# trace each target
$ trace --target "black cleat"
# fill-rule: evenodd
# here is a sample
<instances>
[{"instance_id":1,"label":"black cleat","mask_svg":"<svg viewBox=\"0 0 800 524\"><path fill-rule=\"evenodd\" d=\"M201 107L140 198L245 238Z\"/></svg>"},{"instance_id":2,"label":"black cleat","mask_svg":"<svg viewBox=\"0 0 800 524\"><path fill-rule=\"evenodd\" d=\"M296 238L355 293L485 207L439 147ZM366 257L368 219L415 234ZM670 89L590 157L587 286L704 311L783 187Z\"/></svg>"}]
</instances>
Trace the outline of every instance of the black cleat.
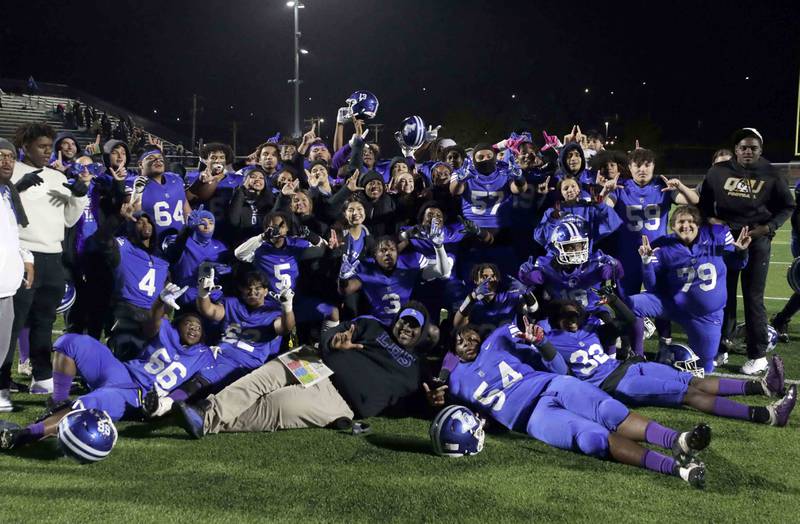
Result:
<instances>
[{"instance_id":1,"label":"black cleat","mask_svg":"<svg viewBox=\"0 0 800 524\"><path fill-rule=\"evenodd\" d=\"M15 448L20 436L24 430L18 425L14 423L6 421L0 421L0 450L9 450Z\"/></svg>"},{"instance_id":2,"label":"black cleat","mask_svg":"<svg viewBox=\"0 0 800 524\"><path fill-rule=\"evenodd\" d=\"M693 462L697 462L696 457L698 453L709 446L711 439L711 427L704 423L700 423L690 431L681 433L673 445L673 457L681 466L686 467Z\"/></svg>"},{"instance_id":3,"label":"black cleat","mask_svg":"<svg viewBox=\"0 0 800 524\"><path fill-rule=\"evenodd\" d=\"M201 439L204 435L204 413L200 410L184 402L178 402L177 405L180 416L178 423L187 433L195 439Z\"/></svg>"}]
</instances>

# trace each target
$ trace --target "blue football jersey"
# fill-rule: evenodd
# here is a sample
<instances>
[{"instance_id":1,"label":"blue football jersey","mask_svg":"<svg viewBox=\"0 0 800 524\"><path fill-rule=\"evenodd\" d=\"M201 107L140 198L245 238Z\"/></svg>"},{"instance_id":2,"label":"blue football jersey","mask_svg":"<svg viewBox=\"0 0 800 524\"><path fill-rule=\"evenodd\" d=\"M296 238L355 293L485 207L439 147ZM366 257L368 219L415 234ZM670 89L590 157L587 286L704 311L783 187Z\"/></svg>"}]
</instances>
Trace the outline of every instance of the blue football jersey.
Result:
<instances>
[{"instance_id":1,"label":"blue football jersey","mask_svg":"<svg viewBox=\"0 0 800 524\"><path fill-rule=\"evenodd\" d=\"M478 325L487 324L497 326L515 321L516 311L522 295L525 291L523 288L514 287L509 289L499 289L493 300L486 302L482 300L475 301L472 311L470 313L470 323Z\"/></svg>"},{"instance_id":2,"label":"blue football jersey","mask_svg":"<svg viewBox=\"0 0 800 524\"><path fill-rule=\"evenodd\" d=\"M558 329L551 330L547 336L548 341L555 347L566 363L572 375L582 380L598 386L619 366L621 362L606 353L596 332L597 328L603 324L598 318L590 317L584 325L574 333Z\"/></svg>"},{"instance_id":3,"label":"blue football jersey","mask_svg":"<svg viewBox=\"0 0 800 524\"><path fill-rule=\"evenodd\" d=\"M589 260L585 263L578 266L563 266L556 263L552 255L541 256L536 259L533 270L528 273L520 272L519 277L521 282L529 286L540 286L546 291L548 299L568 299L577 301L585 308L590 310L600 307L599 301L600 297L592 290L600 287L607 280L618 281L622 275L622 267L616 259L599 250L589 256Z\"/></svg>"},{"instance_id":4,"label":"blue football jersey","mask_svg":"<svg viewBox=\"0 0 800 524\"><path fill-rule=\"evenodd\" d=\"M362 290L372 308L371 313L382 323L387 326L391 323L403 304L410 300L412 291L420 278L422 269L428 265L428 259L420 253L410 252L405 252L398 255L397 263L395 269L388 274L371 258L361 263L355 276L362 284Z\"/></svg>"},{"instance_id":5,"label":"blue football jersey","mask_svg":"<svg viewBox=\"0 0 800 524\"><path fill-rule=\"evenodd\" d=\"M645 286L665 302L668 307L672 306L693 316L701 316L723 309L727 300L726 276L727 270L723 252L735 252L734 240L729 228L723 225L704 225L699 228L698 236L691 247L687 247L673 234L654 242L653 247L660 247L650 259L650 263L643 266ZM741 258L740 263L744 264L746 258ZM653 275L655 279L655 287L653 287Z\"/></svg>"},{"instance_id":6,"label":"blue football jersey","mask_svg":"<svg viewBox=\"0 0 800 524\"><path fill-rule=\"evenodd\" d=\"M139 308L149 309L162 290L168 276L169 268L167 261L136 246L129 240L123 237L116 237L120 258L119 265L114 269L115 293L118 298Z\"/></svg>"},{"instance_id":7,"label":"blue football jersey","mask_svg":"<svg viewBox=\"0 0 800 524\"><path fill-rule=\"evenodd\" d=\"M159 240L159 244L166 234L181 231L185 225L184 209L185 195L183 180L176 174L167 172L162 175L162 184L151 179L146 183L142 196L141 209L153 219L154 225L154 236Z\"/></svg>"},{"instance_id":8,"label":"blue football jersey","mask_svg":"<svg viewBox=\"0 0 800 524\"><path fill-rule=\"evenodd\" d=\"M173 283L179 286L190 286L181 298L181 302L193 302L197 296L197 282L200 263L205 262L218 262L228 255L228 248L220 240L212 239L202 243L198 241L191 235L187 240L181 256L170 268ZM174 241L174 237L166 239L168 242Z\"/></svg>"},{"instance_id":9,"label":"blue football jersey","mask_svg":"<svg viewBox=\"0 0 800 524\"><path fill-rule=\"evenodd\" d=\"M244 366L254 368L261 365L279 352L283 338L275 333L274 324L275 320L280 317L281 311L270 305L266 305L251 311L242 301L234 297L224 297L222 303L225 309L224 326L224 332L220 346L222 350L222 356L226 359L231 359Z\"/></svg>"},{"instance_id":10,"label":"blue football jersey","mask_svg":"<svg viewBox=\"0 0 800 524\"><path fill-rule=\"evenodd\" d=\"M498 328L485 339L475 360L471 362L459 362L451 372L448 383L450 393L460 402L494 419L509 429L525 430L528 420L542 393L557 375L540 369L547 369L537 351L526 345L516 343L514 336L516 328L510 324ZM563 360L558 354L553 362L547 364L554 370L565 371Z\"/></svg>"},{"instance_id":11,"label":"blue football jersey","mask_svg":"<svg viewBox=\"0 0 800 524\"><path fill-rule=\"evenodd\" d=\"M625 179L622 183L623 188L614 190L609 196L615 203L614 209L625 224L620 228L618 237L620 253L631 252L638 256L637 250L641 243L641 238L644 234L651 242L656 239L667 234L670 207L673 200L672 191L661 192L666 186L660 178L654 176L653 180L644 187L639 186L633 179Z\"/></svg>"},{"instance_id":12,"label":"blue football jersey","mask_svg":"<svg viewBox=\"0 0 800 524\"><path fill-rule=\"evenodd\" d=\"M227 172L224 177L218 184L214 193L204 204L205 208L209 210L215 217L215 229L214 236L220 239L225 230L224 226L227 225L227 216L229 205L232 199L235 189L242 185L244 179L244 175L236 172ZM200 173L197 171L191 171L186 173L185 181L186 187L191 186L197 179Z\"/></svg>"},{"instance_id":13,"label":"blue football jersey","mask_svg":"<svg viewBox=\"0 0 800 524\"><path fill-rule=\"evenodd\" d=\"M265 241L254 253L254 264L267 275L270 285L270 291L277 293L288 287L294 290L299 273L298 259L306 248L312 246L307 240L293 237L287 237L283 248L278 248Z\"/></svg>"},{"instance_id":14,"label":"blue football jersey","mask_svg":"<svg viewBox=\"0 0 800 524\"><path fill-rule=\"evenodd\" d=\"M166 319L161 322L159 334L147 344L137 358L123 363L143 391L148 391L155 386L161 396L174 389L205 367L213 365L214 359L212 351L204 344L200 343L185 348L181 343L178 331Z\"/></svg>"},{"instance_id":15,"label":"blue football jersey","mask_svg":"<svg viewBox=\"0 0 800 524\"><path fill-rule=\"evenodd\" d=\"M609 235L620 228L622 222L613 209L604 204L592 204L584 201L574 205L562 205L557 218L553 216L556 210L552 208L547 210L534 231L534 240L544 247L548 246L554 227L566 216L573 215L581 217L587 223L590 246Z\"/></svg>"},{"instance_id":16,"label":"blue football jersey","mask_svg":"<svg viewBox=\"0 0 800 524\"><path fill-rule=\"evenodd\" d=\"M461 196L462 200L462 213L464 217L471 220L481 227L488 228L496 228L510 225L511 198L510 179L506 170L499 167L502 163L498 162L498 169L490 175L481 175L473 170L473 177L466 181L464 191Z\"/></svg>"}]
</instances>

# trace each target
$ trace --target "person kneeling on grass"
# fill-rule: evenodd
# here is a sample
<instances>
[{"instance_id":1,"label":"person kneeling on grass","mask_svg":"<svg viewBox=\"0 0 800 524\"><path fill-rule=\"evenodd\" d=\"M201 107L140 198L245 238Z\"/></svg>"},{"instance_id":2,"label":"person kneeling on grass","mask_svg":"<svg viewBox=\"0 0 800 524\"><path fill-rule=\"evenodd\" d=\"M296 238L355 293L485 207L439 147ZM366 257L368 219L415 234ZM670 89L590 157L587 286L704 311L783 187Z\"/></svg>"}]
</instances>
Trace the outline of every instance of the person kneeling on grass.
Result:
<instances>
[{"instance_id":1,"label":"person kneeling on grass","mask_svg":"<svg viewBox=\"0 0 800 524\"><path fill-rule=\"evenodd\" d=\"M319 346L321 361L333 371L333 375L307 387L301 386L280 359L271 361L217 393L196 404L177 403L181 415L180 424L194 438L220 432L255 432L327 426L346 427L355 418L365 418L377 415L405 400L421 388L421 363L416 351L437 335L430 328L428 312L421 303L409 301L387 329L376 317L362 316L323 332Z\"/></svg>"},{"instance_id":2,"label":"person kneeling on grass","mask_svg":"<svg viewBox=\"0 0 800 524\"><path fill-rule=\"evenodd\" d=\"M694 487L704 487L705 466L696 455L710 444L711 428L705 424L700 424L690 431L681 433L631 411L599 388L573 377L565 376L568 366L553 345L545 341L542 328L528 323L523 317L525 325L523 332L514 324L503 325L483 339L474 325L469 324L457 330L455 352L446 355L440 379L447 378L447 384L432 390L425 386L429 402L435 406L444 405L444 392L449 386L449 392L456 400L510 430L522 432L553 447L574 451L597 458L606 458L664 474L678 476ZM668 455L641 447L640 441L668 450Z\"/></svg>"},{"instance_id":3,"label":"person kneeling on grass","mask_svg":"<svg viewBox=\"0 0 800 524\"><path fill-rule=\"evenodd\" d=\"M137 358L123 363L114 357L109 348L90 336L75 334L65 334L55 341L53 348L54 392L48 403L52 407L34 423L23 429L11 423L0 424L0 450L16 448L57 434L59 421L73 409L95 409L104 411L115 421L125 417L141 417L142 395L153 388L169 392L201 370L212 365L214 361L213 352L202 342L203 334L201 319L195 314L191 313L180 316L171 324L163 321L167 304L176 308L176 301L186 289L168 283L151 308L151 314L143 329L149 341ZM73 402L69 400L69 391L73 379L78 370L92 390Z\"/></svg>"}]
</instances>

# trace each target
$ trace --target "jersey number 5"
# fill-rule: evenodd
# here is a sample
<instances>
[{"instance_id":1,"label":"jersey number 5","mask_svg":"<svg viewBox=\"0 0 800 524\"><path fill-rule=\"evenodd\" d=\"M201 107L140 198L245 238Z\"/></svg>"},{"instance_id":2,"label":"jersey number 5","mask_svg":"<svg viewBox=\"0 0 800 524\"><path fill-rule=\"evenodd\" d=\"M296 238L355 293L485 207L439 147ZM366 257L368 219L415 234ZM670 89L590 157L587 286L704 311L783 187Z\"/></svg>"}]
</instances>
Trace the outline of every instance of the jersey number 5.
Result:
<instances>
[{"instance_id":1,"label":"jersey number 5","mask_svg":"<svg viewBox=\"0 0 800 524\"><path fill-rule=\"evenodd\" d=\"M475 391L473 395L473 399L485 406L492 406L493 411L500 411L503 407L506 400L506 396L503 390L505 390L513 384L522 379L522 375L509 366L505 361L501 361L498 366L503 386L502 389L496 389L486 392L489 386L487 382L482 382Z\"/></svg>"}]
</instances>

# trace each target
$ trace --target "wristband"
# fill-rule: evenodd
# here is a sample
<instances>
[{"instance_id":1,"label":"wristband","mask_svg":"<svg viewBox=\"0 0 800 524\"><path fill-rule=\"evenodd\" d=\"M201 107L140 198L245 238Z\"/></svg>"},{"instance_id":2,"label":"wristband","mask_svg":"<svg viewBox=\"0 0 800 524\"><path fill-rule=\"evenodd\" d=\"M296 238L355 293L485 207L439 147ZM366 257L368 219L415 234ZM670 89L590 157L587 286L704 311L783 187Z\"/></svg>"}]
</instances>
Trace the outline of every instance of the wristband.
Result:
<instances>
[{"instance_id":1,"label":"wristband","mask_svg":"<svg viewBox=\"0 0 800 524\"><path fill-rule=\"evenodd\" d=\"M462 314L462 316L469 316L470 313L474 306L474 300L470 293L467 296L459 307L458 312Z\"/></svg>"}]
</instances>

